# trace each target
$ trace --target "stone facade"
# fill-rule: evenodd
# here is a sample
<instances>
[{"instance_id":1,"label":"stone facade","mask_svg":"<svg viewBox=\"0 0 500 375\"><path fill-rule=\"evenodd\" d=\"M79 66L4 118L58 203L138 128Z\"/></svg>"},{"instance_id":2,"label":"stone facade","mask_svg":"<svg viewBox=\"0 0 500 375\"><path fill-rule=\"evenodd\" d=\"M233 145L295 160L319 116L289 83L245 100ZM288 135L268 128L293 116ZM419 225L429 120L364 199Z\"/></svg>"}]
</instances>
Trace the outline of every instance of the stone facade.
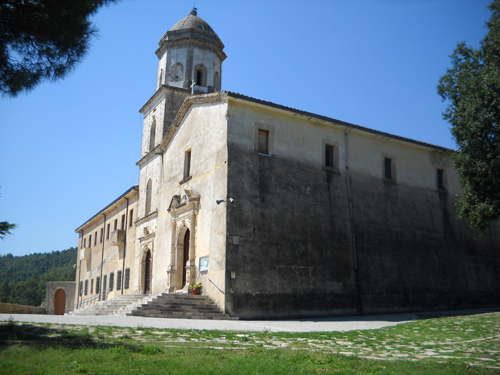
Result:
<instances>
[{"instance_id":1,"label":"stone facade","mask_svg":"<svg viewBox=\"0 0 500 375\"><path fill-rule=\"evenodd\" d=\"M76 302L83 303L91 299L108 298L122 294L187 292L188 285L200 281L204 284L202 293L214 300L222 311L244 318L286 318L441 309L498 304L500 295L499 223L495 222L483 237L455 219L455 196L461 193L451 157L453 150L408 139L229 92L220 91L221 65L225 57L222 43L209 25L192 13L163 35L157 53L159 64L156 92L140 110L144 117L139 183L76 230L80 235ZM123 239L118 245L107 238L102 243L95 237L126 215L125 228L119 226L112 234ZM103 297L103 276L109 278L120 276L120 290L107 284ZM94 288L98 276L100 289Z\"/></svg>"},{"instance_id":2,"label":"stone facade","mask_svg":"<svg viewBox=\"0 0 500 375\"><path fill-rule=\"evenodd\" d=\"M68 281L56 281L52 282L46 282L46 293L45 304L44 308L47 314L55 315L56 313L61 315L69 312L73 310L74 306L76 291L76 283Z\"/></svg>"}]
</instances>

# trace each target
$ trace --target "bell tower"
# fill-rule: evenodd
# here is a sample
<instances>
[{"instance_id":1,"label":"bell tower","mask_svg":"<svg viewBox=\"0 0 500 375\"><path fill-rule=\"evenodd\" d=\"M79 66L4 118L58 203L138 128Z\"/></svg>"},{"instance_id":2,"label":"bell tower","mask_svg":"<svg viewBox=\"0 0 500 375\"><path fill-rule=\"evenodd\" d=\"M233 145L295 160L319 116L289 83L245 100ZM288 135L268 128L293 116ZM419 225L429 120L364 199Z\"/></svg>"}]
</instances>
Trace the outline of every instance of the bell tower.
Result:
<instances>
[{"instance_id":1,"label":"bell tower","mask_svg":"<svg viewBox=\"0 0 500 375\"><path fill-rule=\"evenodd\" d=\"M192 95L209 94L221 90L221 64L227 58L223 51L224 45L207 22L197 16L197 11L193 8L188 16L180 20L168 31L161 37L156 54L159 60L155 93L139 111L144 115L141 154L141 158L137 164L140 168L139 179L139 200L137 210L137 241L142 244L137 250L136 259L145 259L147 252L151 251L153 260L156 256L155 236L159 206L158 195L161 183L161 172L164 161L159 146L167 133L186 97ZM153 272L155 266L153 261Z\"/></svg>"},{"instance_id":2,"label":"bell tower","mask_svg":"<svg viewBox=\"0 0 500 375\"><path fill-rule=\"evenodd\" d=\"M193 8L188 16L180 20L168 31L161 37L156 54L159 60L155 95L139 110L144 116L143 136L141 158L157 146L166 134L180 107L187 96L195 94L205 94L220 91L221 87L221 66L227 55L223 52L224 45L207 22L197 16L197 11Z\"/></svg>"}]
</instances>

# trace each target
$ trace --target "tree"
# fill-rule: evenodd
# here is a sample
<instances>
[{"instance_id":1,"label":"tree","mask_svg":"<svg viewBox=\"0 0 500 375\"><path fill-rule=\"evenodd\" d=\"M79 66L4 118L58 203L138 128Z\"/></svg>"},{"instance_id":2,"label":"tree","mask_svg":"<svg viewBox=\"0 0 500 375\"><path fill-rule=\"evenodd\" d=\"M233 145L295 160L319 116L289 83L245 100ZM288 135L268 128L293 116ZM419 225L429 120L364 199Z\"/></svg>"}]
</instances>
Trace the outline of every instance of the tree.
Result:
<instances>
[{"instance_id":1,"label":"tree","mask_svg":"<svg viewBox=\"0 0 500 375\"><path fill-rule=\"evenodd\" d=\"M89 20L90 16L96 13L102 6L119 0L0 0L0 90L4 95L15 96L21 92L30 90L44 80L56 80L64 78L82 60L88 49L91 37L96 35L97 29Z\"/></svg>"},{"instance_id":2,"label":"tree","mask_svg":"<svg viewBox=\"0 0 500 375\"><path fill-rule=\"evenodd\" d=\"M489 31L481 43L480 49L476 50L468 46L463 42L459 44L451 56L453 65L439 81L438 92L444 100L449 100L449 105L443 115L451 125L451 131L457 144L458 153L453 156L463 194L458 200L458 217L468 219L471 226L483 232L489 227L490 221L500 218L500 52L500 0L493 0L489 6L492 13L491 19L486 24Z\"/></svg>"},{"instance_id":3,"label":"tree","mask_svg":"<svg viewBox=\"0 0 500 375\"><path fill-rule=\"evenodd\" d=\"M4 239L5 236L11 234L9 230L13 229L17 227L17 224L11 224L5 221L4 222L0 222L0 239Z\"/></svg>"}]
</instances>

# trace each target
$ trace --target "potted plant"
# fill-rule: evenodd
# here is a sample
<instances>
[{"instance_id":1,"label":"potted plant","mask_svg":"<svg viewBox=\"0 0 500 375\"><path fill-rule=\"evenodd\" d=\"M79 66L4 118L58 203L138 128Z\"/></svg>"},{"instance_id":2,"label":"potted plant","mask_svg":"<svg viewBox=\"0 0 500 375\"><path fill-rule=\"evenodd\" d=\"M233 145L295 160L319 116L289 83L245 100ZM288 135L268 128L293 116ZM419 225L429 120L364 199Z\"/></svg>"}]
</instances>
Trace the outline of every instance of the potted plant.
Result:
<instances>
[{"instance_id":1,"label":"potted plant","mask_svg":"<svg viewBox=\"0 0 500 375\"><path fill-rule=\"evenodd\" d=\"M190 289L192 294L195 295L199 294L200 291L202 287L202 283L201 282L197 282L197 283L189 285L189 289Z\"/></svg>"}]
</instances>

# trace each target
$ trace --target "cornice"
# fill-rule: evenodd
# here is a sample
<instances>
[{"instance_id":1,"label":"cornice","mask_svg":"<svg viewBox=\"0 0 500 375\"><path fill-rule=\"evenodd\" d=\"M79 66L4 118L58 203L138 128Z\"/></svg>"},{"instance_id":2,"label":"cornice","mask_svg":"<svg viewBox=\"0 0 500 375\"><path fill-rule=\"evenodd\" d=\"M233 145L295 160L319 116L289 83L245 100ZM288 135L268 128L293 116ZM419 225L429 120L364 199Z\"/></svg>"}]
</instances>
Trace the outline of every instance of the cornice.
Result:
<instances>
[{"instance_id":1,"label":"cornice","mask_svg":"<svg viewBox=\"0 0 500 375\"><path fill-rule=\"evenodd\" d=\"M139 111L140 113L144 115L162 99L162 95L165 96L168 92L180 95L185 96L189 95L190 91L189 89L185 89L172 86L170 86L167 84L162 84L149 100L147 101Z\"/></svg>"},{"instance_id":2,"label":"cornice","mask_svg":"<svg viewBox=\"0 0 500 375\"><path fill-rule=\"evenodd\" d=\"M134 223L136 226L141 224L148 220L152 219L157 218L158 214L158 210L155 210L155 211L135 221Z\"/></svg>"}]
</instances>

